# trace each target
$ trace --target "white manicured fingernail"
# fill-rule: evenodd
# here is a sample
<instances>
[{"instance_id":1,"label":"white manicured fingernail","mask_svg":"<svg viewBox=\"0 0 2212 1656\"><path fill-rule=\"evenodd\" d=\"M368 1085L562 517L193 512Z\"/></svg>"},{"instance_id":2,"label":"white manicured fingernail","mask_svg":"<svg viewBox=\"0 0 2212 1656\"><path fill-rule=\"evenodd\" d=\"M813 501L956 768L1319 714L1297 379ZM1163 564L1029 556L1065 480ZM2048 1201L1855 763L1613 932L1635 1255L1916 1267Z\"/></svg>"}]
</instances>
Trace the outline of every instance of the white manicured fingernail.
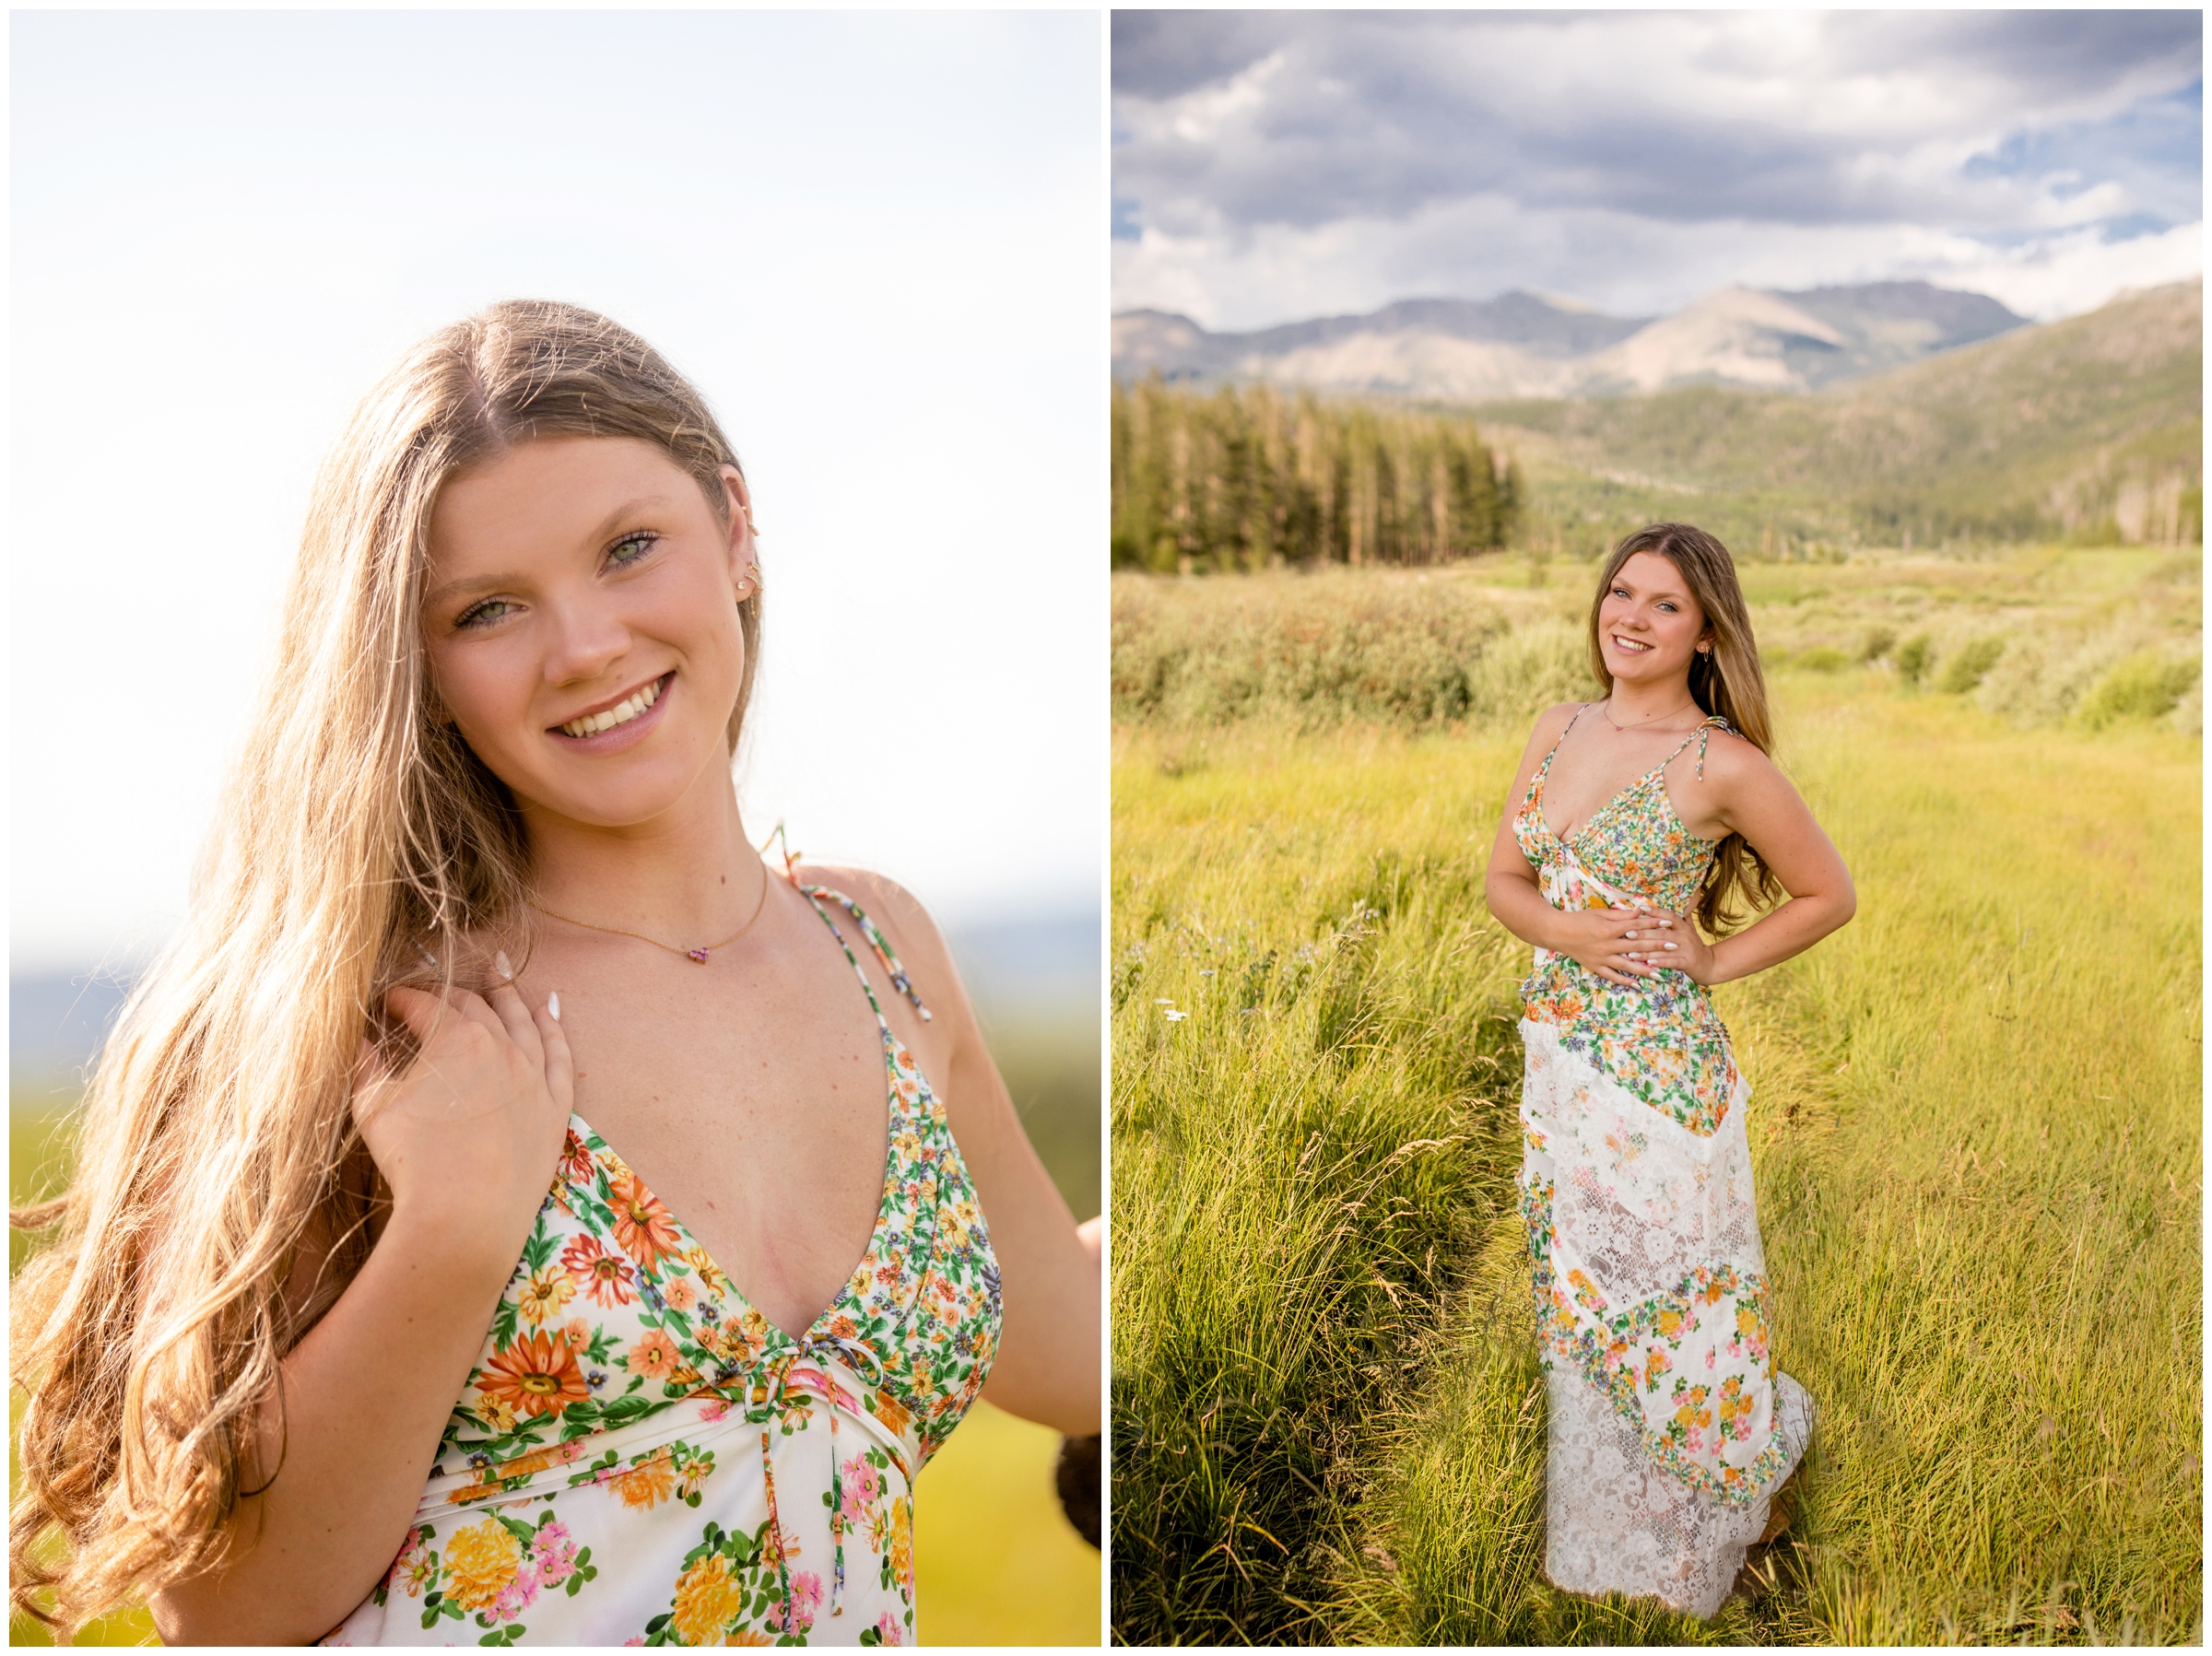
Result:
<instances>
[{"instance_id":1,"label":"white manicured fingernail","mask_svg":"<svg viewBox=\"0 0 2212 1656\"><path fill-rule=\"evenodd\" d=\"M1669 950L1675 950L1678 946L1670 941L1665 943L1664 946Z\"/></svg>"},{"instance_id":2,"label":"white manicured fingernail","mask_svg":"<svg viewBox=\"0 0 2212 1656\"><path fill-rule=\"evenodd\" d=\"M557 991L548 993L547 1008L550 1017L556 1022L559 1021L560 1016L559 999Z\"/></svg>"},{"instance_id":3,"label":"white manicured fingernail","mask_svg":"<svg viewBox=\"0 0 2212 1656\"><path fill-rule=\"evenodd\" d=\"M495 954L495 967L502 979L512 982L514 975L508 958L502 950Z\"/></svg>"}]
</instances>

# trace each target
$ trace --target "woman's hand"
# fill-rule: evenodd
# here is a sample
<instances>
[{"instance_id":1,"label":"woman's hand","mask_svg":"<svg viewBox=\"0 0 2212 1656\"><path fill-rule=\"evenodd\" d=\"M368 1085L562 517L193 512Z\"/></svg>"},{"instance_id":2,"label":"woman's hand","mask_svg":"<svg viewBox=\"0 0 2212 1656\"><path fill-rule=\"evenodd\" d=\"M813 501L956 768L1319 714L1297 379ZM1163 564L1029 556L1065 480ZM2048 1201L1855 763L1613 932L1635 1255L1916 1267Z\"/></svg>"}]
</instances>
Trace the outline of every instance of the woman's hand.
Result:
<instances>
[{"instance_id":1,"label":"woman's hand","mask_svg":"<svg viewBox=\"0 0 2212 1656\"><path fill-rule=\"evenodd\" d=\"M1605 909L1560 913L1552 923L1554 952L1566 954L1605 980L1629 987L1666 969L1682 969L1697 981L1706 981L1700 972L1710 969L1712 952L1687 917L1642 905L1617 905Z\"/></svg>"},{"instance_id":2,"label":"woman's hand","mask_svg":"<svg viewBox=\"0 0 2212 1656\"><path fill-rule=\"evenodd\" d=\"M364 1140L393 1196L394 1213L431 1218L459 1243L514 1253L551 1184L572 1101L572 1066L568 1043L549 1004L533 1012L509 981L482 996L455 987L439 994L406 988L391 990L385 1005L418 1038L419 1052L402 1075L381 1074L366 1041L353 1106Z\"/></svg>"}]
</instances>

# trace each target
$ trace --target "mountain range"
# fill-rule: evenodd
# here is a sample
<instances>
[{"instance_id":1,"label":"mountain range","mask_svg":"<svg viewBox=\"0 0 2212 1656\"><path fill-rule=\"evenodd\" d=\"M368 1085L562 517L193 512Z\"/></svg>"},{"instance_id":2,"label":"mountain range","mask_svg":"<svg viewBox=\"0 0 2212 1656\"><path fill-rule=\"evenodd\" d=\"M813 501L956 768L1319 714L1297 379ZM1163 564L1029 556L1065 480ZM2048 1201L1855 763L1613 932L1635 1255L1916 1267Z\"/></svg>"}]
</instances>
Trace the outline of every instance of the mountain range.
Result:
<instances>
[{"instance_id":1,"label":"mountain range","mask_svg":"<svg viewBox=\"0 0 2212 1656\"><path fill-rule=\"evenodd\" d=\"M1994 299L1914 281L1774 291L1735 287L1719 289L1666 316L1616 318L1572 300L1517 290L1488 300L1404 299L1366 315L1315 319L1248 333L1211 334L1185 316L1151 310L1128 311L1112 319L1115 378L1134 381L1156 370L1171 381L1200 383L1266 382L1331 392L1469 402L1504 398L1618 396L1705 384L1800 393L1898 368L2021 327L2027 322Z\"/></svg>"}]
</instances>

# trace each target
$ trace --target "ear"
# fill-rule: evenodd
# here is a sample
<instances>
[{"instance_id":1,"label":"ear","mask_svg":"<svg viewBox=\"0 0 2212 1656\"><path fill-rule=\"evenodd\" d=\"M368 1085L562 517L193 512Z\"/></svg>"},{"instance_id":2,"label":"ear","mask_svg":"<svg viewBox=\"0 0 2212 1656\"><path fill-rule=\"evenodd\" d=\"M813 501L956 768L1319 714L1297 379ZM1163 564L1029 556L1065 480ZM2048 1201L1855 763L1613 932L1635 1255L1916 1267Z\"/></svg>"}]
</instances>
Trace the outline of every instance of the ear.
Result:
<instances>
[{"instance_id":1,"label":"ear","mask_svg":"<svg viewBox=\"0 0 2212 1656\"><path fill-rule=\"evenodd\" d=\"M724 511L728 523L728 554L733 580L742 576L747 564L756 560L755 532L752 525L749 491L741 472L734 465L724 464L718 469L724 492Z\"/></svg>"}]
</instances>

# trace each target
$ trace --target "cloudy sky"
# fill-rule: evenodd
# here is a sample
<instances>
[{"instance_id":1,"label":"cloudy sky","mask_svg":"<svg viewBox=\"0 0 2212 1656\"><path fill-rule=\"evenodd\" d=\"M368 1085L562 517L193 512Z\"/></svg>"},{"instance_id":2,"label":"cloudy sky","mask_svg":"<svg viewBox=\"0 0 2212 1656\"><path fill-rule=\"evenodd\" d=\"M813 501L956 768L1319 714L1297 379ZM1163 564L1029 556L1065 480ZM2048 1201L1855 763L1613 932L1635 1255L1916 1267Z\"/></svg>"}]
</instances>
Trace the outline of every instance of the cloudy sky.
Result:
<instances>
[{"instance_id":1,"label":"cloudy sky","mask_svg":"<svg viewBox=\"0 0 2212 1656\"><path fill-rule=\"evenodd\" d=\"M501 296L566 297L641 332L706 392L751 478L770 591L761 679L740 776L749 828L763 835L782 817L800 850L878 866L910 884L950 925L1100 910L1106 759L1102 19L1096 14L425 11L18 12L10 19L10 677L17 705L44 710L10 731L12 957L17 971L126 958L162 938L182 914L192 858L256 698L285 693L265 671L313 469L355 401L413 340Z\"/></svg>"},{"instance_id":2,"label":"cloudy sky","mask_svg":"<svg viewBox=\"0 0 2212 1656\"><path fill-rule=\"evenodd\" d=\"M1992 294L2023 314L2047 320L2093 308L2119 290L2198 275L2202 264L2201 12L1115 12L1112 42L1113 308L1159 307L1235 331L1422 296L1484 298L1520 288L1575 298L1618 314L1658 314L1724 284L1785 288L1908 277Z\"/></svg>"}]
</instances>

